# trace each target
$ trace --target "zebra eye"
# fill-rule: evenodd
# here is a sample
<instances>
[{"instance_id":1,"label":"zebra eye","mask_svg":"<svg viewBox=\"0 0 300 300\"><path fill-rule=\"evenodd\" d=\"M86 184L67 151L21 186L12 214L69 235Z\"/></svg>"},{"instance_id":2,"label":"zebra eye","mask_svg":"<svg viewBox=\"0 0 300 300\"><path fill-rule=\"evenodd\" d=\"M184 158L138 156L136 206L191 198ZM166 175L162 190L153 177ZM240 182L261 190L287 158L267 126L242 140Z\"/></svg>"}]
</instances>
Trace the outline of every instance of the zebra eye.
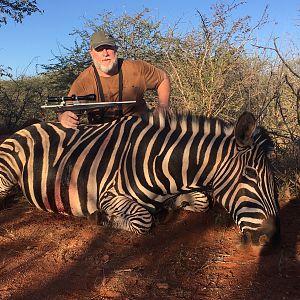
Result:
<instances>
[{"instance_id":1,"label":"zebra eye","mask_svg":"<svg viewBox=\"0 0 300 300\"><path fill-rule=\"evenodd\" d=\"M246 166L243 173L243 176L247 178L247 179L254 180L258 180L258 174L255 168L247 166Z\"/></svg>"}]
</instances>

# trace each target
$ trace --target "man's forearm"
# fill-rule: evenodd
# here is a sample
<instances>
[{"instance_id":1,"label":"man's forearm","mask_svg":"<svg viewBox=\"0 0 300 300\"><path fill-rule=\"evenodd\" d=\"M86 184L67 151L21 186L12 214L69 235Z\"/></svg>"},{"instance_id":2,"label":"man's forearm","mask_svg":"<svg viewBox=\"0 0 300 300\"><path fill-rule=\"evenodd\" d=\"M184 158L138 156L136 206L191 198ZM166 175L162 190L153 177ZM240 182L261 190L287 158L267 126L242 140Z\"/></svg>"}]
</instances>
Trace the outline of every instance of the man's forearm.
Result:
<instances>
[{"instance_id":1,"label":"man's forearm","mask_svg":"<svg viewBox=\"0 0 300 300\"><path fill-rule=\"evenodd\" d=\"M158 100L160 108L161 107L167 107L169 106L170 92L170 81L168 76L166 74L164 79L159 86L157 90L158 96Z\"/></svg>"}]
</instances>

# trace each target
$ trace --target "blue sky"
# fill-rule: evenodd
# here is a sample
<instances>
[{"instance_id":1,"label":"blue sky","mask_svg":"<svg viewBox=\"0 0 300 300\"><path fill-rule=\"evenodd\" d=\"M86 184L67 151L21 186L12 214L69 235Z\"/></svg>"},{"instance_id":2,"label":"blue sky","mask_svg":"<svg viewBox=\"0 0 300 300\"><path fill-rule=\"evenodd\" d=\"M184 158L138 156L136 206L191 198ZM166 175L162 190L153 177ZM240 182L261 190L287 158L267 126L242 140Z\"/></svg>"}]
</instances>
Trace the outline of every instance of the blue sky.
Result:
<instances>
[{"instance_id":1,"label":"blue sky","mask_svg":"<svg viewBox=\"0 0 300 300\"><path fill-rule=\"evenodd\" d=\"M113 11L117 16L125 11L130 14L139 12L144 8L149 8L152 14L160 19L164 19L165 24L172 24L180 18L186 22L181 25L187 27L189 22L197 24L198 16L196 10L208 15L211 13L210 7L217 1L207 0L176 1L172 0L127 0L112 0L108 1L86 0L37 0L39 8L44 10L44 14L34 14L25 18L22 24L17 24L10 20L7 25L0 27L0 65L12 68L13 75L17 76L21 74L32 75L41 70L36 65L50 63L54 53L58 54L62 45L67 47L73 45L74 37L69 35L73 29L83 29L84 19L92 19L105 10ZM263 12L266 5L269 5L269 19L271 23L261 32L259 38L263 41L272 36L279 37L279 45L284 45L291 39L300 49L300 0L250 0L236 11L239 16L250 15L254 21L259 19ZM229 0L224 3L232 3L234 0Z\"/></svg>"}]
</instances>

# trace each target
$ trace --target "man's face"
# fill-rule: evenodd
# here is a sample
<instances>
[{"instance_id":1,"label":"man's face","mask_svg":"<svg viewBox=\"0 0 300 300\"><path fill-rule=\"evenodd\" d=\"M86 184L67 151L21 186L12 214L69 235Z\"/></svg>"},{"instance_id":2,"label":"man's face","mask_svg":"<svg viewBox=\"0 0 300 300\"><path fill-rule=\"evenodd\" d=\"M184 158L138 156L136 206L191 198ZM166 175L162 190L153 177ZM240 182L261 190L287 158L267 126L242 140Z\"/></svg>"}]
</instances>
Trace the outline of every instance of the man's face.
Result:
<instances>
[{"instance_id":1,"label":"man's face","mask_svg":"<svg viewBox=\"0 0 300 300\"><path fill-rule=\"evenodd\" d=\"M95 49L90 50L90 53L94 63L96 67L100 69L104 73L108 74L114 71L117 65L117 55L116 48L111 46L106 45L108 46L101 46Z\"/></svg>"}]
</instances>

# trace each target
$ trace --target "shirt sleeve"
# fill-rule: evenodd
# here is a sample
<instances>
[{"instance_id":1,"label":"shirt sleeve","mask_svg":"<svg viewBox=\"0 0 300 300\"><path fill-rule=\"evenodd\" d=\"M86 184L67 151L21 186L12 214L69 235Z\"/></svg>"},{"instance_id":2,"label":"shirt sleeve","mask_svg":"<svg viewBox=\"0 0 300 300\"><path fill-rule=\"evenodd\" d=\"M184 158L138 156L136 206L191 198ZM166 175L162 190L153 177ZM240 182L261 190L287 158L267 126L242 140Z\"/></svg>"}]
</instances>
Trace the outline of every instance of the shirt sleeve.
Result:
<instances>
[{"instance_id":1,"label":"shirt sleeve","mask_svg":"<svg viewBox=\"0 0 300 300\"><path fill-rule=\"evenodd\" d=\"M90 66L81 73L79 75L72 84L68 94L70 96L74 95L79 96L95 93L96 94L95 82L92 70L92 67Z\"/></svg>"},{"instance_id":2,"label":"shirt sleeve","mask_svg":"<svg viewBox=\"0 0 300 300\"><path fill-rule=\"evenodd\" d=\"M142 65L142 70L144 75L145 81L145 85L147 89L157 89L158 87L164 79L165 77L165 72L162 70L144 61L141 61Z\"/></svg>"},{"instance_id":3,"label":"shirt sleeve","mask_svg":"<svg viewBox=\"0 0 300 300\"><path fill-rule=\"evenodd\" d=\"M86 93L85 88L81 80L79 79L81 78L77 78L73 83L71 86L70 90L69 91L68 96L77 95L77 96L80 95L85 95Z\"/></svg>"}]
</instances>

